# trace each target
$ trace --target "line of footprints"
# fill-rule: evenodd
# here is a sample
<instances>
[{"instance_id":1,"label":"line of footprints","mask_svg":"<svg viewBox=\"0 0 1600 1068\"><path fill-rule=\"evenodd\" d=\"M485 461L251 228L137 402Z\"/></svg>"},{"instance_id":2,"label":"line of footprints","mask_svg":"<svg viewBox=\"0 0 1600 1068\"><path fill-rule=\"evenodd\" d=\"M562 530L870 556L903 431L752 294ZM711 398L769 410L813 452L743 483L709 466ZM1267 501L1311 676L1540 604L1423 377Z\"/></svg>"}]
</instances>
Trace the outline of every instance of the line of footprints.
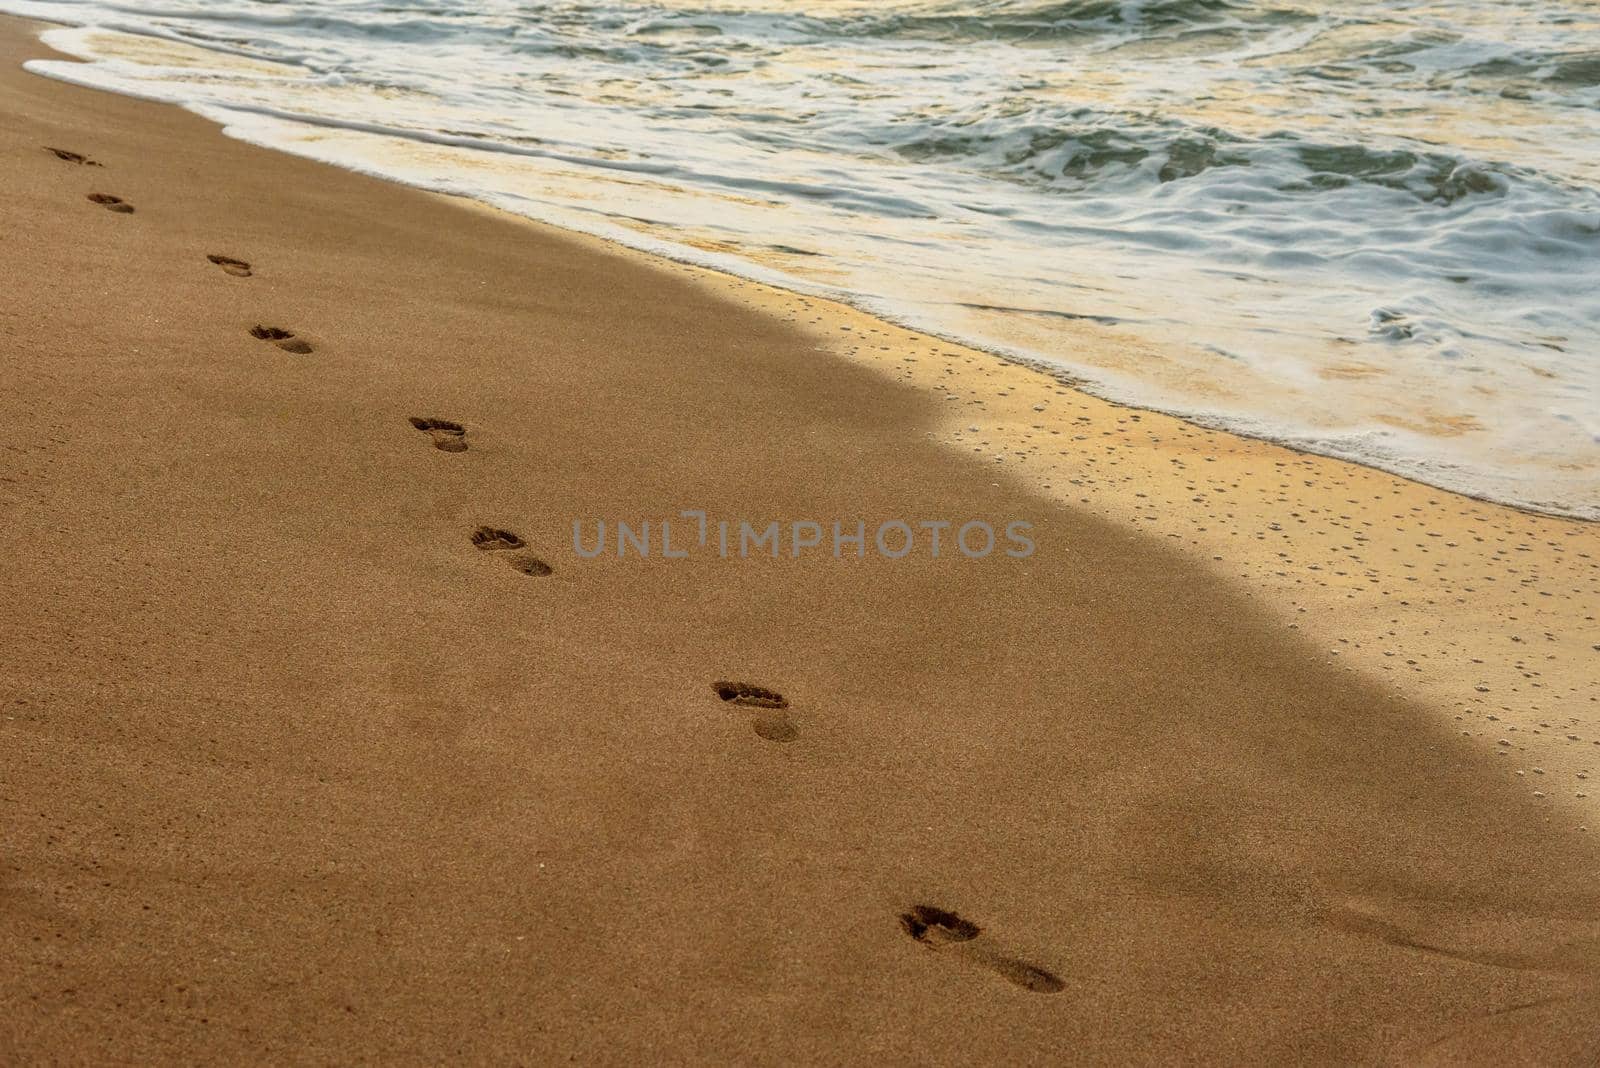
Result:
<instances>
[{"instance_id":1,"label":"line of footprints","mask_svg":"<svg viewBox=\"0 0 1600 1068\"><path fill-rule=\"evenodd\" d=\"M982 928L954 913L934 906L919 904L898 916L902 930L918 944L975 967L987 969L1019 987L1035 993L1057 993L1066 985L1055 974L1006 954L981 939ZM729 706L754 710L752 728L758 736L772 743L793 742L800 733L788 713L790 703L781 693L750 683L720 680L711 685L716 697ZM521 574L534 577L551 576L553 568L529 550L523 538L513 532L485 525L475 529L470 536L471 544L481 552L493 555ZM428 435L434 448L450 454L468 451L466 426L453 421L428 417L411 417L408 422L418 431ZM285 329L257 324L248 333L291 354L306 355L314 350L308 342ZM254 270L248 261L212 253L206 258L229 276L251 278ZM116 195L96 192L88 194L87 200L117 214L134 214L135 207ZM82 154L46 145L45 150L66 163L100 169L105 165Z\"/></svg>"}]
</instances>

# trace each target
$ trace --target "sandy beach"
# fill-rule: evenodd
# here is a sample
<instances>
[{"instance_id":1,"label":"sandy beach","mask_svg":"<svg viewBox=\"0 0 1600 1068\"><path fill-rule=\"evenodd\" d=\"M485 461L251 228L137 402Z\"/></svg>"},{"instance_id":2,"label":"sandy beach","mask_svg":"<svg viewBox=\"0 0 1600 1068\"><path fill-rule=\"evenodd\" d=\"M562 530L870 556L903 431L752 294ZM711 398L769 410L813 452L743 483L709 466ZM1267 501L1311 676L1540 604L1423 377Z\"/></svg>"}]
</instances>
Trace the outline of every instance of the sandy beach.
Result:
<instances>
[{"instance_id":1,"label":"sandy beach","mask_svg":"<svg viewBox=\"0 0 1600 1068\"><path fill-rule=\"evenodd\" d=\"M1593 525L1534 516L1101 401L1047 376L849 311L232 140L193 113L30 76L39 24L0 20L0 382L4 382L0 688L0 1063L905 1063L1595 1064L1600 1054L1600 812L1585 786L1600 767L1600 540ZM656 520L698 508L714 521L1030 523L1034 553L620 557L575 552L573 522ZM1085 326L1085 345L1126 342Z\"/></svg>"}]
</instances>

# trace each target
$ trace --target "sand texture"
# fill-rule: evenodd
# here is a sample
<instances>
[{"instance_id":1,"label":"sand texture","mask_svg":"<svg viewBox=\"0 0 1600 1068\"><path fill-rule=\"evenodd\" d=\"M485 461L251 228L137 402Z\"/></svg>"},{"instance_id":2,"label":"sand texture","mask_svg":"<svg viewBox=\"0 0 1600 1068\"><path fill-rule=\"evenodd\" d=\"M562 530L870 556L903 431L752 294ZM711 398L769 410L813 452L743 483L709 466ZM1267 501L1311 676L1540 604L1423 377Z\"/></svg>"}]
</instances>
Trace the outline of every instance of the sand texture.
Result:
<instances>
[{"instance_id":1,"label":"sand texture","mask_svg":"<svg viewBox=\"0 0 1600 1068\"><path fill-rule=\"evenodd\" d=\"M1540 521L1126 410L829 307L657 264L441 198L244 145L184 111L65 86L23 73L36 26L0 22L0 520L4 530L0 683L0 1063L1486 1063L1594 1064L1600 1053L1600 849L1578 806L1535 797L1484 736L1496 701L1528 719L1581 714L1589 528ZM1033 557L583 559L572 549L572 520L656 518L695 508L747 520L1025 520L1035 524ZM1381 628L1400 657L1441 672L1449 642L1510 641L1444 600L1433 531L1469 550L1514 599L1556 584L1575 625L1519 631L1536 678L1512 674L1498 645L1463 708L1365 657ZM1415 615L1333 617L1346 583L1359 604L1437 601L1437 646L1414 646ZM1353 546L1374 508L1401 515L1416 558ZM1350 544L1386 594L1303 570ZM1141 490L1122 475L1182 466ZM1363 652L1331 656L1339 626Z\"/></svg>"}]
</instances>

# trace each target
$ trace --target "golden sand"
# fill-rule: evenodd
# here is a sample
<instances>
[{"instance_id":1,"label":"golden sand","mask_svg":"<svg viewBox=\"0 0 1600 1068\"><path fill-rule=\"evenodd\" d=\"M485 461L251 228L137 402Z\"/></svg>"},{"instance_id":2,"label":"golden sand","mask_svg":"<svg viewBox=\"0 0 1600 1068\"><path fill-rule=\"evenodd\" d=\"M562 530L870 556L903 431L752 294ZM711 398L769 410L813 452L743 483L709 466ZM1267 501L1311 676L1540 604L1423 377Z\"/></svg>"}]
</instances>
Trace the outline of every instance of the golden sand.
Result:
<instances>
[{"instance_id":1,"label":"golden sand","mask_svg":"<svg viewBox=\"0 0 1600 1068\"><path fill-rule=\"evenodd\" d=\"M1325 661L1429 708L1447 725L1497 757L1495 772L1521 787L1545 817L1600 833L1600 792L1589 788L1600 767L1600 524L1540 515L1443 491L1371 468L1210 429L1161 413L1115 404L1077 389L1062 375L1002 360L880 320L844 305L681 264L662 264L717 295L762 310L808 333L817 350L931 393L942 403L927 435L966 456L995 463L994 478L1162 539L1310 638ZM1080 342L1087 346L1138 346L1118 331L1084 323ZM642 254L578 236L598 251L661 264ZM489 209L479 209L535 229L544 228Z\"/></svg>"},{"instance_id":2,"label":"golden sand","mask_svg":"<svg viewBox=\"0 0 1600 1068\"><path fill-rule=\"evenodd\" d=\"M836 305L698 271L710 288L753 295L751 302L811 328L819 348L935 393L945 401L932 435L952 448L988 460L1030 490L1165 540L1309 637L1326 660L1432 709L1449 727L1475 740L1550 818L1600 831L1600 793L1585 786L1600 764L1600 525L1535 514L1442 491L1373 469L1193 425L1164 414L1119 406L1068 387L1056 377L896 327ZM1084 345L1121 345L1116 337L1089 324L1083 327Z\"/></svg>"},{"instance_id":3,"label":"golden sand","mask_svg":"<svg viewBox=\"0 0 1600 1068\"><path fill-rule=\"evenodd\" d=\"M1044 377L805 299L650 261L439 198L231 141L195 115L26 76L32 28L9 20L0 36L0 346L4 633L0 639L0 1063L261 1062L724 1063L1593 1063L1600 1055L1600 858L1577 777L1592 746L1593 533L1093 400ZM1035 524L1032 558L582 559L570 546L573 519L671 516L688 507L746 519L1025 519Z\"/></svg>"}]
</instances>

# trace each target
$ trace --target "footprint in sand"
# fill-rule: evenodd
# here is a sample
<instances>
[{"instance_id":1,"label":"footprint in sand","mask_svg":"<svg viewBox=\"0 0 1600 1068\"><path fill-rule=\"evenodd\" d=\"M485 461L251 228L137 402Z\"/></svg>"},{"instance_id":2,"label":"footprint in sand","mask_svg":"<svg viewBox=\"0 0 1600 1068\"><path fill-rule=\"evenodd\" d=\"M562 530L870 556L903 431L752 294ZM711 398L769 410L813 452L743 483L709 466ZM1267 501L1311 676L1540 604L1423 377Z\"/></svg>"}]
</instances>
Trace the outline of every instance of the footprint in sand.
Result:
<instances>
[{"instance_id":1,"label":"footprint in sand","mask_svg":"<svg viewBox=\"0 0 1600 1068\"><path fill-rule=\"evenodd\" d=\"M719 699L727 703L760 709L753 722L754 733L767 740L782 743L793 741L798 735L798 730L786 714L789 703L783 695L775 691L748 683L718 680L712 686Z\"/></svg>"},{"instance_id":2,"label":"footprint in sand","mask_svg":"<svg viewBox=\"0 0 1600 1068\"><path fill-rule=\"evenodd\" d=\"M222 268L225 273L237 277L250 277L252 273L251 265L247 262L229 257L215 254L211 254L206 257L210 262Z\"/></svg>"},{"instance_id":3,"label":"footprint in sand","mask_svg":"<svg viewBox=\"0 0 1600 1068\"><path fill-rule=\"evenodd\" d=\"M902 928L912 939L933 950L947 953L969 963L992 971L1014 984L1035 993L1055 993L1064 989L1065 983L1051 972L1017 959L979 941L983 929L953 912L927 905L916 905L899 917Z\"/></svg>"},{"instance_id":4,"label":"footprint in sand","mask_svg":"<svg viewBox=\"0 0 1600 1068\"><path fill-rule=\"evenodd\" d=\"M526 544L520 536L505 530L481 525L471 535L472 544L479 550L500 554L512 568L525 575L536 577L548 576L553 573L553 568L526 550Z\"/></svg>"},{"instance_id":5,"label":"footprint in sand","mask_svg":"<svg viewBox=\"0 0 1600 1068\"><path fill-rule=\"evenodd\" d=\"M107 210L118 213L133 213L135 209L119 197L113 195L100 193L92 193L87 195L88 201L104 206Z\"/></svg>"},{"instance_id":6,"label":"footprint in sand","mask_svg":"<svg viewBox=\"0 0 1600 1068\"><path fill-rule=\"evenodd\" d=\"M296 337L294 333L275 327L256 325L250 330L250 334L255 338L272 342L285 351L297 354L308 354L313 351L312 346L305 341Z\"/></svg>"},{"instance_id":7,"label":"footprint in sand","mask_svg":"<svg viewBox=\"0 0 1600 1068\"><path fill-rule=\"evenodd\" d=\"M467 451L468 446L464 439L465 427L461 424L446 420L430 418L410 417L409 422L416 430L428 432L436 449L448 452L462 452Z\"/></svg>"},{"instance_id":8,"label":"footprint in sand","mask_svg":"<svg viewBox=\"0 0 1600 1068\"><path fill-rule=\"evenodd\" d=\"M44 149L63 161L79 165L98 167L104 166L82 154L75 152L50 146L44 146Z\"/></svg>"}]
</instances>

